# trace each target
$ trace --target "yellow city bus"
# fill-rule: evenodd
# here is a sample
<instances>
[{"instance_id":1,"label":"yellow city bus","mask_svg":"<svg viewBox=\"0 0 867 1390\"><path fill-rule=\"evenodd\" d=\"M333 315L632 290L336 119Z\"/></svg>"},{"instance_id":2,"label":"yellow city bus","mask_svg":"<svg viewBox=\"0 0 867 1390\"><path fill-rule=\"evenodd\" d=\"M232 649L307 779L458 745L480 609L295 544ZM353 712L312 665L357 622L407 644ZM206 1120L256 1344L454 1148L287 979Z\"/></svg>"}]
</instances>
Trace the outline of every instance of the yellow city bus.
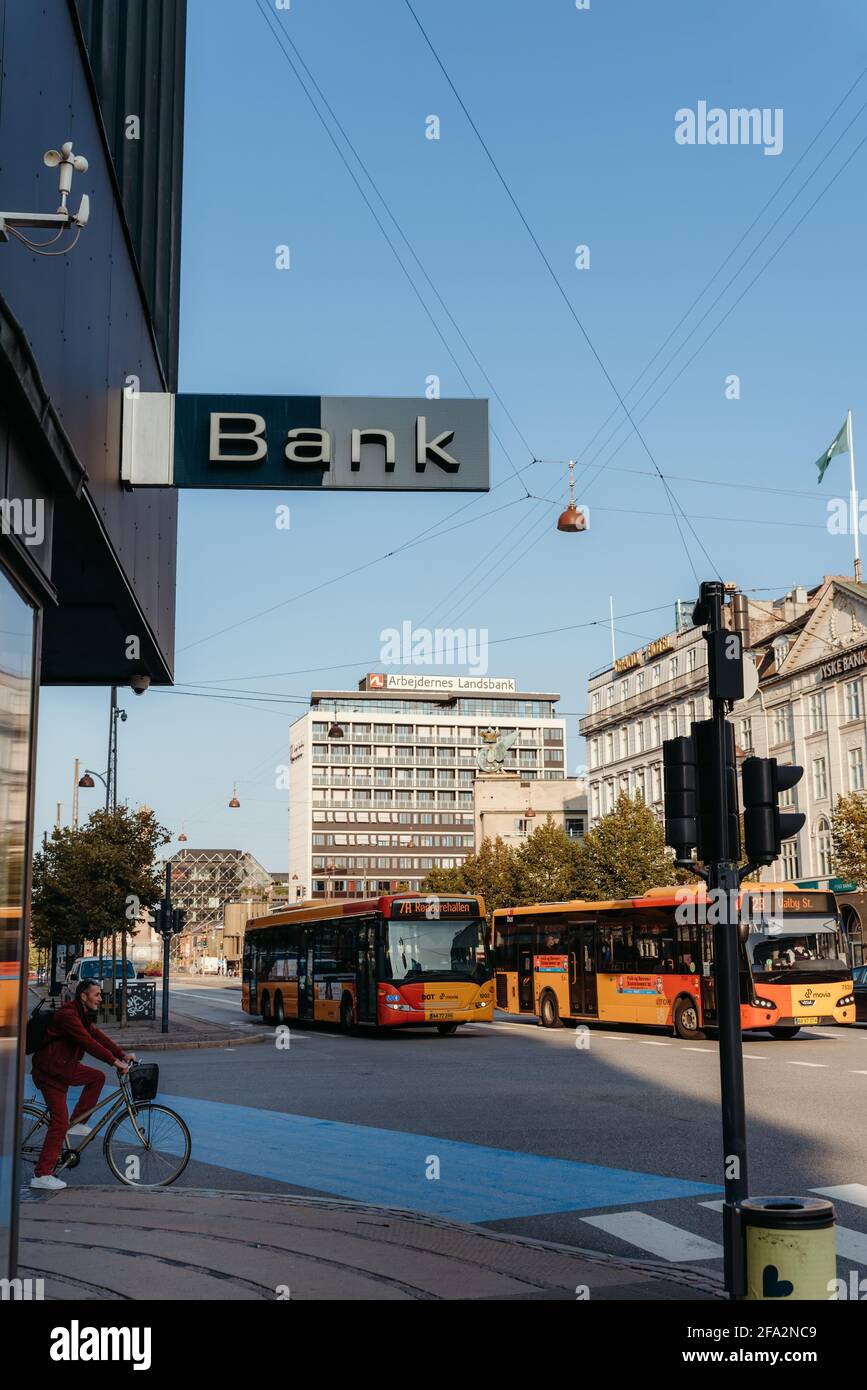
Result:
<instances>
[{"instance_id":1,"label":"yellow city bus","mask_svg":"<svg viewBox=\"0 0 867 1390\"><path fill-rule=\"evenodd\" d=\"M434 1025L441 1035L453 1034L461 1023L493 1020L493 983L484 903L480 898L407 893L364 900L308 902L246 922L242 967L242 1009L276 1025L289 1019L329 1022L350 1031L359 1023L382 1028Z\"/></svg>"},{"instance_id":2,"label":"yellow city bus","mask_svg":"<svg viewBox=\"0 0 867 1390\"><path fill-rule=\"evenodd\" d=\"M655 888L639 898L606 902L577 901L495 910L492 930L497 1008L510 1012L537 1015L545 1027L593 1020L670 1028L681 1038L701 1038L705 1026L714 1027L717 1018L713 958L714 906L703 885ZM767 1030L776 1038L793 1038L802 1026L851 1024L855 1019L853 976L834 894L783 884L742 884L737 904L740 959L741 1021L743 1030Z\"/></svg>"}]
</instances>

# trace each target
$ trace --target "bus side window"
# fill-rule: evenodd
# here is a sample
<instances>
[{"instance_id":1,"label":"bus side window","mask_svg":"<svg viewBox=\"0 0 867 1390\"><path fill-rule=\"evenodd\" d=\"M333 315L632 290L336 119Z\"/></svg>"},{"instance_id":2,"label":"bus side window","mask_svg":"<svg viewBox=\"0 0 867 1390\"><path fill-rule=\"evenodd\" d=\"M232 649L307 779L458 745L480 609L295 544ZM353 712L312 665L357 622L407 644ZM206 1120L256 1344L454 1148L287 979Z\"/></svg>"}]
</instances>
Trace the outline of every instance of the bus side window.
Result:
<instances>
[{"instance_id":1,"label":"bus side window","mask_svg":"<svg viewBox=\"0 0 867 1390\"><path fill-rule=\"evenodd\" d=\"M701 972L702 957L699 926L692 924L677 924L677 969L680 974L697 974Z\"/></svg>"}]
</instances>

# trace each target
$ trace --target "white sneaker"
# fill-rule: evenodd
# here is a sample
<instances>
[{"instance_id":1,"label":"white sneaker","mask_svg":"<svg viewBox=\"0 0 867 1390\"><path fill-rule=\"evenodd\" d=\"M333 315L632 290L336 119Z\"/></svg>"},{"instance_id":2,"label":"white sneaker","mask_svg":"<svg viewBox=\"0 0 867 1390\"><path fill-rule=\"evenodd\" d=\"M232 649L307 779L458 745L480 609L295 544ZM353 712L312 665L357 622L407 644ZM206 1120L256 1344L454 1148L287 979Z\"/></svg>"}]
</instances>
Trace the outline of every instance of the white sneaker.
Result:
<instances>
[{"instance_id":1,"label":"white sneaker","mask_svg":"<svg viewBox=\"0 0 867 1390\"><path fill-rule=\"evenodd\" d=\"M31 1179L30 1186L32 1188L55 1191L66 1188L67 1184L55 1176L51 1175L45 1175L41 1176L35 1176Z\"/></svg>"},{"instance_id":2,"label":"white sneaker","mask_svg":"<svg viewBox=\"0 0 867 1390\"><path fill-rule=\"evenodd\" d=\"M67 1132L67 1139L71 1136L84 1136L89 1135L92 1131L91 1127L84 1123L77 1123L69 1128Z\"/></svg>"}]
</instances>

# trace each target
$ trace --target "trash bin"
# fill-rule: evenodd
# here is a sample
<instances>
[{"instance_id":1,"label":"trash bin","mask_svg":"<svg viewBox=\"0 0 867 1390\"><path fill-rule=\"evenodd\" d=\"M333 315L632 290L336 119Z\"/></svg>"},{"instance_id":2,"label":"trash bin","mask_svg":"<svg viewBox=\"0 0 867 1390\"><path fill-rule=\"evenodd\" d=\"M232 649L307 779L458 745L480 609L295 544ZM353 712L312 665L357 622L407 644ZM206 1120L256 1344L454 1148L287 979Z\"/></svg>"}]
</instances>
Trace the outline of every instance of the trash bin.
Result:
<instances>
[{"instance_id":1,"label":"trash bin","mask_svg":"<svg viewBox=\"0 0 867 1390\"><path fill-rule=\"evenodd\" d=\"M781 1196L746 1199L739 1204L746 1245L747 1300L832 1301L836 1296L835 1212L832 1203L826 1199Z\"/></svg>"}]
</instances>

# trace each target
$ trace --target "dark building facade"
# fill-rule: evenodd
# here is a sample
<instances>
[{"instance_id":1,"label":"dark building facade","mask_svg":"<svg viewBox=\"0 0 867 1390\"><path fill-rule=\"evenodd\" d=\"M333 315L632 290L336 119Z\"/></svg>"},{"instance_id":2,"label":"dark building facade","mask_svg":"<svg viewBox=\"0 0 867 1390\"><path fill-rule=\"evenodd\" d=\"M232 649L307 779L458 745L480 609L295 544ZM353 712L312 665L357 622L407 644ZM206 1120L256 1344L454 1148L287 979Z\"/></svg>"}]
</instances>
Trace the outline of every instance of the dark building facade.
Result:
<instances>
[{"instance_id":1,"label":"dark building facade","mask_svg":"<svg viewBox=\"0 0 867 1390\"><path fill-rule=\"evenodd\" d=\"M64 254L67 232L47 249L60 255L38 254L11 236L0 248L0 767L0 1278L15 1264L16 1193L15 1134L24 1067L22 1033L26 1010L32 812L39 685L49 684L127 685L135 674L158 684L171 683L174 657L176 499L170 491L131 492L120 481L121 410L124 391L176 389L185 26L185 0L0 0L0 212L54 213L58 206L58 170L43 165L43 152L69 141L90 167L75 174L69 204L74 212L84 192L90 197L90 219L70 253ZM51 240L42 230L27 231L33 243Z\"/></svg>"}]
</instances>

